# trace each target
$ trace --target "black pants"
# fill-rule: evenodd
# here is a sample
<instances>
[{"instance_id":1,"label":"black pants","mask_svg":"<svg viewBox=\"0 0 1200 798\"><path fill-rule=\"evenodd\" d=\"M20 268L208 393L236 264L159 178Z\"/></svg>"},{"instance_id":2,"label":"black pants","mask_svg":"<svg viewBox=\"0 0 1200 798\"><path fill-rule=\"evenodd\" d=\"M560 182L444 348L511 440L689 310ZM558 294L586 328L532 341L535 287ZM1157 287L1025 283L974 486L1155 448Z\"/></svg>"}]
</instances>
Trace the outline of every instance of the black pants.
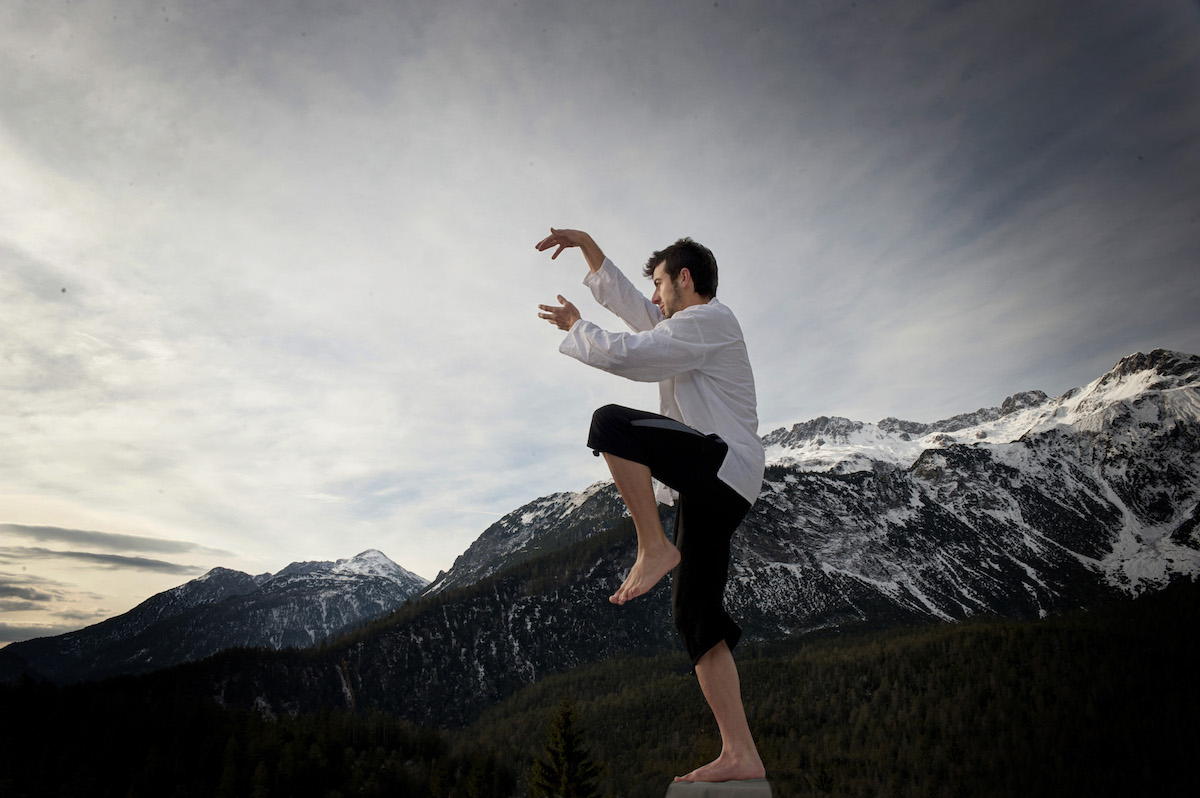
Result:
<instances>
[{"instance_id":1,"label":"black pants","mask_svg":"<svg viewBox=\"0 0 1200 798\"><path fill-rule=\"evenodd\" d=\"M729 448L718 435L705 435L688 426L664 416L610 404L594 412L588 442L589 448L649 466L653 477L678 492L674 541L682 557L672 576L672 607L675 624L694 664L723 639L732 651L743 633L723 607L723 595L727 579L732 535L750 508L750 503L716 476Z\"/></svg>"}]
</instances>

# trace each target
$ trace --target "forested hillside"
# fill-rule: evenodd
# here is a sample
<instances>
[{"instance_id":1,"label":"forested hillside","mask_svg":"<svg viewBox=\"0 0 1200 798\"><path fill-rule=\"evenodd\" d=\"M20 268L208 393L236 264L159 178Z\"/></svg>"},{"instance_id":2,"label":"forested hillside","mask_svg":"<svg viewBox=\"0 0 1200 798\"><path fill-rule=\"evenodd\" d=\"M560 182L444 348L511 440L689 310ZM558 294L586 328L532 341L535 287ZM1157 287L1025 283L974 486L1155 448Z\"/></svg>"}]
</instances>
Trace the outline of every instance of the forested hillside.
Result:
<instances>
[{"instance_id":1,"label":"forested hillside","mask_svg":"<svg viewBox=\"0 0 1200 798\"><path fill-rule=\"evenodd\" d=\"M1200 584L1185 581L1133 601L1036 621L986 619L886 631L811 636L790 643L739 650L746 706L777 796L1105 796L1190 794L1197 783L1193 755L1200 745L1200 697L1191 682L1200 652ZM612 798L660 797L672 777L716 756L717 732L681 652L650 657L611 659L544 679L483 712L474 724L450 735L372 712L327 712L276 717L260 711L229 708L181 693L170 672L88 685L0 685L0 794L16 797L45 795L138 796L518 796L563 693L570 694L584 739L603 768L601 791Z\"/></svg>"}]
</instances>

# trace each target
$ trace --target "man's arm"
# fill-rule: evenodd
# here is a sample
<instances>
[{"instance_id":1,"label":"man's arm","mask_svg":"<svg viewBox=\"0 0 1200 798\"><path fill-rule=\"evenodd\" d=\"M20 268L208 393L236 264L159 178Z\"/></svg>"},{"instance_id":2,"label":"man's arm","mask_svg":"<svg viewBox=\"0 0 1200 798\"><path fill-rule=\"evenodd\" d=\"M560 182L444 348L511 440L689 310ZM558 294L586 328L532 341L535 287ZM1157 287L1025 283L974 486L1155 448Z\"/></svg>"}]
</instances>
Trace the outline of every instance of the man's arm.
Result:
<instances>
[{"instance_id":1,"label":"man's arm","mask_svg":"<svg viewBox=\"0 0 1200 798\"><path fill-rule=\"evenodd\" d=\"M577 230L551 228L551 235L544 239L535 246L538 251L544 251L552 247L558 247L552 255L552 260L557 258L562 251L568 248L579 247L592 273L598 272L604 263L605 255L590 235L585 232Z\"/></svg>"},{"instance_id":2,"label":"man's arm","mask_svg":"<svg viewBox=\"0 0 1200 798\"><path fill-rule=\"evenodd\" d=\"M708 361L730 343L727 331L716 329L703 330L695 318L675 316L649 331L635 333L609 332L586 320L572 324L558 351L593 367L629 379L641 382L657 382L688 371L703 369Z\"/></svg>"}]
</instances>

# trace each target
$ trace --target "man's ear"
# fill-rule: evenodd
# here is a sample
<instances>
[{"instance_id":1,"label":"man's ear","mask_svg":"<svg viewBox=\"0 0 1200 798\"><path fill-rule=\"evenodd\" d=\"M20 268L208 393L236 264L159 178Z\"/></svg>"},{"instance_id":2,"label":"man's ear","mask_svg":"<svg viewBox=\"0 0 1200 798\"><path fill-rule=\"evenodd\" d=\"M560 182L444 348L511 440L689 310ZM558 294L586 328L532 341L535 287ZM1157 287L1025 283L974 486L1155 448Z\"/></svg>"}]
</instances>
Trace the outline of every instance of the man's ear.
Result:
<instances>
[{"instance_id":1,"label":"man's ear","mask_svg":"<svg viewBox=\"0 0 1200 798\"><path fill-rule=\"evenodd\" d=\"M694 291L694 282L688 268L684 267L679 271L678 281L680 288L686 288L690 285Z\"/></svg>"}]
</instances>

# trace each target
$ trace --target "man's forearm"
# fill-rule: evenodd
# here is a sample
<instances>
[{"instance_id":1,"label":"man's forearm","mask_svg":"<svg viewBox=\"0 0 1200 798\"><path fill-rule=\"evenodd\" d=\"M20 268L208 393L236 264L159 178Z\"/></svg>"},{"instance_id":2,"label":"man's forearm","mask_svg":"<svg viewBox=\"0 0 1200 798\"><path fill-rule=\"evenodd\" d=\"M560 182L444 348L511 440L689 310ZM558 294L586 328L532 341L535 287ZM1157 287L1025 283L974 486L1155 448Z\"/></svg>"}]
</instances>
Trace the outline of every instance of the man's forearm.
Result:
<instances>
[{"instance_id":1,"label":"man's forearm","mask_svg":"<svg viewBox=\"0 0 1200 798\"><path fill-rule=\"evenodd\" d=\"M601 268L606 258L603 252L590 235L585 233L579 245L591 272L598 272Z\"/></svg>"}]
</instances>

